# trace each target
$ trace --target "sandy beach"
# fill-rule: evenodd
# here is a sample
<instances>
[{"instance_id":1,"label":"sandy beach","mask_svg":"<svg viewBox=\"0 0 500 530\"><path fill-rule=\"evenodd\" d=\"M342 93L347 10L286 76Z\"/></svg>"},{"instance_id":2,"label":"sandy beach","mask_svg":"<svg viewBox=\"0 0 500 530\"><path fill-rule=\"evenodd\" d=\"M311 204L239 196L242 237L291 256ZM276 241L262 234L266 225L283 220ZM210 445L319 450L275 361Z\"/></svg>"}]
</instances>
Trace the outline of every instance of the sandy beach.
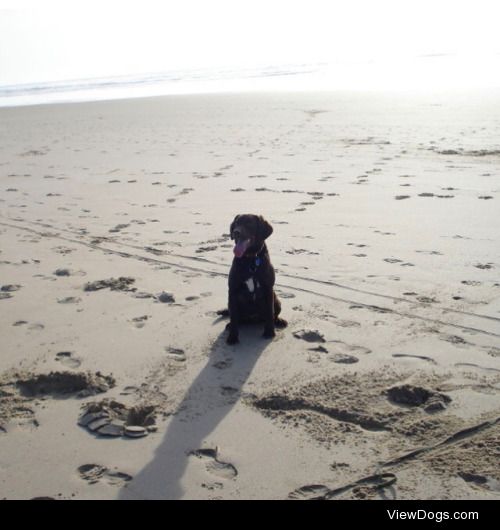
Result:
<instances>
[{"instance_id":1,"label":"sandy beach","mask_svg":"<svg viewBox=\"0 0 500 530\"><path fill-rule=\"evenodd\" d=\"M192 95L0 109L0 499L313 499L500 499L500 92L480 91L457 94L300 93ZM267 244L276 273L276 289L289 325L272 340L263 340L261 326L242 327L239 345L226 345L226 320L216 314L227 305L227 277L234 253L228 226L237 213L262 214L275 229Z\"/></svg>"}]
</instances>

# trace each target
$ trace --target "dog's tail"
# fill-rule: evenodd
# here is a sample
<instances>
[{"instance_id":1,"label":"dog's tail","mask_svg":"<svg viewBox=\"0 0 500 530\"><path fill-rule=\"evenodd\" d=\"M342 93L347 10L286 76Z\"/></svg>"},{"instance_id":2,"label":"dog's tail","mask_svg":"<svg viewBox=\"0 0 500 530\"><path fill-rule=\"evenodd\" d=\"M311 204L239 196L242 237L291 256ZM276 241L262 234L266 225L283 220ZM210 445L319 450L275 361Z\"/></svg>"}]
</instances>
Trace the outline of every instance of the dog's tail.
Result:
<instances>
[{"instance_id":1,"label":"dog's tail","mask_svg":"<svg viewBox=\"0 0 500 530\"><path fill-rule=\"evenodd\" d=\"M216 313L217 315L225 317L229 317L229 310L227 309L221 309L223 310L218 310Z\"/></svg>"}]
</instances>

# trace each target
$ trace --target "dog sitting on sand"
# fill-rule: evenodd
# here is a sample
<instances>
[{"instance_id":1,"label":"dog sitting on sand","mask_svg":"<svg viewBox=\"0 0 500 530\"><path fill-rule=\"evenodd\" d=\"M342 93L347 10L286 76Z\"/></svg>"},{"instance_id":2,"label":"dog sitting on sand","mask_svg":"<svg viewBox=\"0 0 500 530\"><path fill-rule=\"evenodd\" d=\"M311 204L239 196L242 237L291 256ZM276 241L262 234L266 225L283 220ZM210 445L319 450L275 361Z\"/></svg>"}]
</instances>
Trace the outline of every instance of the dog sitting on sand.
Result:
<instances>
[{"instance_id":1,"label":"dog sitting on sand","mask_svg":"<svg viewBox=\"0 0 500 530\"><path fill-rule=\"evenodd\" d=\"M219 312L222 315L229 315L230 319L228 326L229 332L226 342L231 345L239 342L238 326L242 323L251 323L264 322L264 328L263 337L270 339L275 336L275 328L283 328L287 326L287 322L279 317L281 310L281 304L274 290L275 278L275 272L271 262L265 241L273 232L272 226L261 216L250 214L236 215L230 226L230 238L235 241L234 251L234 257L229 275L228 310Z\"/></svg>"}]
</instances>

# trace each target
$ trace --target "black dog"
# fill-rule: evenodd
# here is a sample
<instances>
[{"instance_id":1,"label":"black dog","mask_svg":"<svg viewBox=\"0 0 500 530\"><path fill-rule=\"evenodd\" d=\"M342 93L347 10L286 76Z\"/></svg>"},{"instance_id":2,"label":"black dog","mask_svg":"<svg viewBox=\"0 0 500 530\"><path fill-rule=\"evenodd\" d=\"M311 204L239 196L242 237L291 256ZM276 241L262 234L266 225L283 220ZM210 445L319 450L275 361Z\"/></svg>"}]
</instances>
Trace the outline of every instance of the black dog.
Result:
<instances>
[{"instance_id":1,"label":"black dog","mask_svg":"<svg viewBox=\"0 0 500 530\"><path fill-rule=\"evenodd\" d=\"M275 337L275 327L287 327L287 322L277 316L281 313L281 304L273 289L275 281L275 272L270 260L265 241L273 232L272 226L261 216L250 214L236 215L230 227L230 237L235 240L234 257L229 276L229 299L228 304L230 321L228 325L229 333L226 343L231 344L239 343L238 332L238 324L243 323L252 323L261 322L265 323L263 338L271 338Z\"/></svg>"}]
</instances>

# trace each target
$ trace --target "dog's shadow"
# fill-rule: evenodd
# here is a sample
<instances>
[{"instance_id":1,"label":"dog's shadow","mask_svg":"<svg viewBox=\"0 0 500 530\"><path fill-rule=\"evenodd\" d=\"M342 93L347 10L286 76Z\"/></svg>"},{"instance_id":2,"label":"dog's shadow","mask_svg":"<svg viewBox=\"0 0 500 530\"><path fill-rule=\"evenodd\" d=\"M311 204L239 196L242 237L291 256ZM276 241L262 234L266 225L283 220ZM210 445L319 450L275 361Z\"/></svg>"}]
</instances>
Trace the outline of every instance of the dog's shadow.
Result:
<instances>
[{"instance_id":1,"label":"dog's shadow","mask_svg":"<svg viewBox=\"0 0 500 530\"><path fill-rule=\"evenodd\" d=\"M227 331L223 330L215 340L210 350L206 364L187 390L169 424L163 439L157 448L154 457L120 492L119 499L181 499L184 493L181 483L191 453L207 446L204 442L229 413L240 398L242 390L262 352L271 343L261 337L262 325L245 325L240 328L240 344L229 346L225 343Z\"/></svg>"}]
</instances>

